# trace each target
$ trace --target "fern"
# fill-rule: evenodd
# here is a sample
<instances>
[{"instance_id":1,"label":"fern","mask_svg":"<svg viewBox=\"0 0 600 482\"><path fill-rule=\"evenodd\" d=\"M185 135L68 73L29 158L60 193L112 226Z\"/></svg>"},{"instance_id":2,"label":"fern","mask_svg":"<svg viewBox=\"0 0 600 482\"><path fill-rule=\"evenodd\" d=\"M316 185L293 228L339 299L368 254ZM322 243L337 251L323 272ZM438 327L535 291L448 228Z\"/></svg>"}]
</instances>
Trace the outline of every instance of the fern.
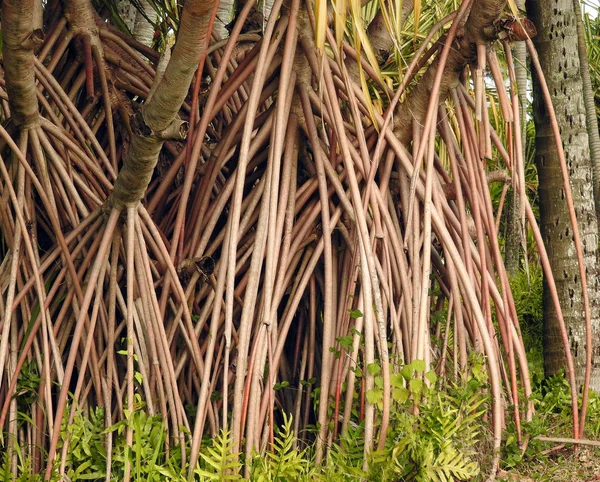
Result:
<instances>
[{"instance_id":1,"label":"fern","mask_svg":"<svg viewBox=\"0 0 600 482\"><path fill-rule=\"evenodd\" d=\"M290 480L296 480L306 473L308 468L306 457L306 450L299 451L294 448L296 439L292 429L292 417L284 415L284 424L279 430L270 451L267 451L264 457L254 457L252 468L251 480L257 482L282 482Z\"/></svg>"},{"instance_id":2,"label":"fern","mask_svg":"<svg viewBox=\"0 0 600 482\"><path fill-rule=\"evenodd\" d=\"M450 482L456 480L469 480L479 474L479 467L477 463L470 460L462 454L452 448L450 448L440 453L431 468L431 482Z\"/></svg>"},{"instance_id":3,"label":"fern","mask_svg":"<svg viewBox=\"0 0 600 482\"><path fill-rule=\"evenodd\" d=\"M350 427L348 431L342 435L339 444L334 444L329 450L329 455L328 462L324 469L324 480L334 482L341 481L361 481L367 479L368 475L362 468L364 461L364 449L363 426L359 425L354 427Z\"/></svg>"},{"instance_id":4,"label":"fern","mask_svg":"<svg viewBox=\"0 0 600 482\"><path fill-rule=\"evenodd\" d=\"M418 384L418 395L395 399L386 444L383 450L371 451L365 460L364 428L355 415L340 440L328 447L326 464L314 468L313 444L302 450L297 449L298 441L292 429L292 418L285 414L273 442L263 455L255 454L247 460L250 482L324 481L329 482L365 481L446 482L472 480L479 472L479 465L473 460L474 448L482 432L481 416L488 401L485 371L480 368L483 364L474 359L461 385L448 384L442 389L414 363L397 376L400 387L413 390ZM63 423L61 443L70 442L65 471L73 482L80 480L104 480L106 472L105 436L113 433L111 480L122 480L126 462L131 463L133 482L186 481L187 467L182 466L180 450L168 450L166 433L162 418L148 415L143 405L138 405L130 416L105 429L103 408L79 410L71 424ZM201 447L198 466L194 470L194 481L241 481L244 458L233 450L233 442L229 431L224 431ZM41 481L40 477L32 473L29 454L22 454L17 444L16 453L19 465L19 479L11 475L7 454L3 453L0 468L0 479L12 482ZM536 406L552 411L564 405L568 393L558 377L537 400ZM132 447L127 446L125 434L127 426L134 430L134 442ZM425 375L431 384L410 382ZM419 404L418 411L412 410L417 399ZM182 450L190 450L187 444Z\"/></svg>"},{"instance_id":5,"label":"fern","mask_svg":"<svg viewBox=\"0 0 600 482\"><path fill-rule=\"evenodd\" d=\"M424 389L417 416L408 410L396 410L393 425L393 444L389 452L393 465L383 463L375 464L387 470L381 478L370 480L399 480L421 482L444 482L470 480L479 473L479 466L471 457L474 453L474 447L480 436L481 417L485 411L482 407L488 400L484 387L485 375L474 368L471 377L463 386L449 386L444 390L437 390L432 386ZM406 409L412 402L408 399L404 405Z\"/></svg>"},{"instance_id":6,"label":"fern","mask_svg":"<svg viewBox=\"0 0 600 482\"><path fill-rule=\"evenodd\" d=\"M240 457L241 453L233 453L233 442L229 431L224 430L212 440L212 446L207 447L204 452L200 452L200 456L204 463L204 467L195 469L195 474L200 476L200 481L238 481L243 479L239 474L241 468Z\"/></svg>"}]
</instances>

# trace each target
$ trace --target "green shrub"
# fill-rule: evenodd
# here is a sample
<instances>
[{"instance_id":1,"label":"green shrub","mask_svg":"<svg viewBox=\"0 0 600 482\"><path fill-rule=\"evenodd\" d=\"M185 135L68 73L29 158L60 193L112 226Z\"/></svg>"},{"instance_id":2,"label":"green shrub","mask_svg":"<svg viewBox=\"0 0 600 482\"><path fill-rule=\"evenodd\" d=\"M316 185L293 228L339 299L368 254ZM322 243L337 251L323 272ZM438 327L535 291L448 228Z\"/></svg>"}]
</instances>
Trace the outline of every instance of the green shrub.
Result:
<instances>
[{"instance_id":1,"label":"green shrub","mask_svg":"<svg viewBox=\"0 0 600 482\"><path fill-rule=\"evenodd\" d=\"M391 481L399 480L421 482L470 480L480 472L475 456L475 447L483 434L481 418L488 399L485 387L485 373L474 369L463 386L448 382L442 389L434 372L424 373L425 363L416 360L392 375L393 403L390 425L384 450L371 452L365 465L363 424L358 422L356 413L349 429L329 448L328 458L322 466L314 466L314 445L301 449L292 428L292 418L282 413L283 422L275 431L274 442L263 455L254 454L247 462L251 482L313 481L360 481L364 480ZM181 469L181 447L171 446L169 451L163 422L160 417L148 415L138 396L135 411L109 428L104 428L104 407L77 411L71 424L64 421L61 432L61 445L68 441L69 449L66 459L65 474L70 481L105 481L107 472L106 436L112 434L111 480L122 481L128 463L133 481L185 481L187 473ZM225 431L203 444L197 468L194 472L196 481L243 481L244 457L239 453L234 453L230 433ZM4 453L0 479L7 481L41 481L41 476L32 474L30 461L19 456L19 477L11 474L8 455ZM133 429L133 446L126 446L127 428ZM375 391L366 395L377 405L382 394ZM376 366L368 368L379 376Z\"/></svg>"}]
</instances>

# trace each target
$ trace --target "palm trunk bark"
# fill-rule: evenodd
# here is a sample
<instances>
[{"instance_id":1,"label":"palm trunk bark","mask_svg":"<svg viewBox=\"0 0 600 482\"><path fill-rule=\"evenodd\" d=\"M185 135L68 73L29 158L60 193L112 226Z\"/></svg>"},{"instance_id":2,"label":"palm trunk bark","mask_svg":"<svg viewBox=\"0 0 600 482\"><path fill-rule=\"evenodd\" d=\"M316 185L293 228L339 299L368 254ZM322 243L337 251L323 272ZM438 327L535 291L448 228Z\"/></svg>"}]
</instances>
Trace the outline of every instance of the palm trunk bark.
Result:
<instances>
[{"instance_id":1,"label":"palm trunk bark","mask_svg":"<svg viewBox=\"0 0 600 482\"><path fill-rule=\"evenodd\" d=\"M228 37L229 33L226 26L230 24L234 17L235 7L235 0L221 0L219 4L213 30L217 35L220 39L224 39Z\"/></svg>"},{"instance_id":2,"label":"palm trunk bark","mask_svg":"<svg viewBox=\"0 0 600 482\"><path fill-rule=\"evenodd\" d=\"M587 50L580 0L572 0L576 19L576 23L581 77L583 85L583 91L586 113L587 128L588 132L593 173L594 199L595 199L597 216L600 220L600 136L597 116L596 111L594 90L592 85Z\"/></svg>"},{"instance_id":3,"label":"palm trunk bark","mask_svg":"<svg viewBox=\"0 0 600 482\"><path fill-rule=\"evenodd\" d=\"M136 16L137 11L134 4L129 0L121 0L117 2L116 8L119 15L124 24L130 32L133 32L135 24Z\"/></svg>"},{"instance_id":4,"label":"palm trunk bark","mask_svg":"<svg viewBox=\"0 0 600 482\"><path fill-rule=\"evenodd\" d=\"M157 12L147 0L141 0L141 7L144 12L138 11L136 12L134 28L133 29L133 34L134 38L143 44L150 47L152 46L155 30L154 26L152 22L155 22L157 18Z\"/></svg>"},{"instance_id":5,"label":"palm trunk bark","mask_svg":"<svg viewBox=\"0 0 600 482\"><path fill-rule=\"evenodd\" d=\"M598 231L592 181L592 171L578 52L575 11L572 0L554 0L550 9L546 1L528 0L527 9L537 26L538 34L535 39L542 67L548 74L546 78L561 131L583 246L584 260L588 277L588 288L594 339L598 338L600 327L598 263ZM548 251L549 259L556 274L556 284L566 323L575 366L575 374L578 384L583 381L585 372L587 348L585 341L585 318L573 238L557 154L548 117L543 103L538 80L534 74L534 119L536 127L536 161L539 178L541 229ZM550 302L546 284L544 290L544 363L547 376L560 373L566 364L555 311ZM600 371L592 372L591 387L597 391L600 387ZM591 366L596 366L600 361L600 354L595 350Z\"/></svg>"},{"instance_id":6,"label":"palm trunk bark","mask_svg":"<svg viewBox=\"0 0 600 482\"><path fill-rule=\"evenodd\" d=\"M520 199L517 191L514 188L509 194L507 201L507 221L505 243L505 261L507 272L511 277L517 275L520 265L521 247L521 243L523 235L521 227L520 211ZM514 67L518 93L520 116L521 136L523 149L525 149L526 144L526 135L527 121L526 116L528 100L527 97L527 71L526 67L527 55L526 46L524 42L516 42L514 46ZM525 0L517 0L517 7L521 9L525 8Z\"/></svg>"}]
</instances>

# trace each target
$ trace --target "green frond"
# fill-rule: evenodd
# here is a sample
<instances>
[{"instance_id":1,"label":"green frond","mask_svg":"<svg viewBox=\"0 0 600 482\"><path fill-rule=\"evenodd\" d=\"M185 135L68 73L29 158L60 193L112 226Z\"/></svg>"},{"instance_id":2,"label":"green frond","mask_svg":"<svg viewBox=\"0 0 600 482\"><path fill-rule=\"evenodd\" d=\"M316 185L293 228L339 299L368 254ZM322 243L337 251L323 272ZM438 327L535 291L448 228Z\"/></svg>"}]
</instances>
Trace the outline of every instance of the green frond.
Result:
<instances>
[{"instance_id":1,"label":"green frond","mask_svg":"<svg viewBox=\"0 0 600 482\"><path fill-rule=\"evenodd\" d=\"M212 441L212 445L201 451L200 457L204 463L198 468L194 470L195 474L200 476L200 481L233 481L244 480L239 473L242 466L240 459L241 453L233 453L233 442L229 430L223 430Z\"/></svg>"},{"instance_id":2,"label":"green frond","mask_svg":"<svg viewBox=\"0 0 600 482\"><path fill-rule=\"evenodd\" d=\"M255 456L253 460L251 476L251 480L258 482L284 482L290 480L297 480L304 474L308 472L309 466L306 459L306 450L298 450L295 448L296 438L292 428L292 417L284 414L283 425L278 427L276 435L270 449L262 456Z\"/></svg>"},{"instance_id":3,"label":"green frond","mask_svg":"<svg viewBox=\"0 0 600 482\"><path fill-rule=\"evenodd\" d=\"M479 468L477 463L470 460L461 453L451 448L441 452L436 459L431 468L432 482L451 482L457 480L469 480L479 474Z\"/></svg>"}]
</instances>

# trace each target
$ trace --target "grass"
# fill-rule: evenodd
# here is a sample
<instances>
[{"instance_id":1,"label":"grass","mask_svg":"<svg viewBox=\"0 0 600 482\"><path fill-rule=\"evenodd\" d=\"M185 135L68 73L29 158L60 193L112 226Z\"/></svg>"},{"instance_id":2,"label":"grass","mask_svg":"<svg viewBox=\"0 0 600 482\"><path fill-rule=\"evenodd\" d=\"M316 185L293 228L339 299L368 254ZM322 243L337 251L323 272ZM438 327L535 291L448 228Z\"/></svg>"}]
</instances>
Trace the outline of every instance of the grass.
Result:
<instances>
[{"instance_id":1,"label":"grass","mask_svg":"<svg viewBox=\"0 0 600 482\"><path fill-rule=\"evenodd\" d=\"M509 471L504 471L499 474L499 480L510 481L510 480L526 482L531 481L549 482L594 481L600 480L600 450L584 447L576 451L571 446L548 454L540 453L540 455L522 463L514 469Z\"/></svg>"}]
</instances>

